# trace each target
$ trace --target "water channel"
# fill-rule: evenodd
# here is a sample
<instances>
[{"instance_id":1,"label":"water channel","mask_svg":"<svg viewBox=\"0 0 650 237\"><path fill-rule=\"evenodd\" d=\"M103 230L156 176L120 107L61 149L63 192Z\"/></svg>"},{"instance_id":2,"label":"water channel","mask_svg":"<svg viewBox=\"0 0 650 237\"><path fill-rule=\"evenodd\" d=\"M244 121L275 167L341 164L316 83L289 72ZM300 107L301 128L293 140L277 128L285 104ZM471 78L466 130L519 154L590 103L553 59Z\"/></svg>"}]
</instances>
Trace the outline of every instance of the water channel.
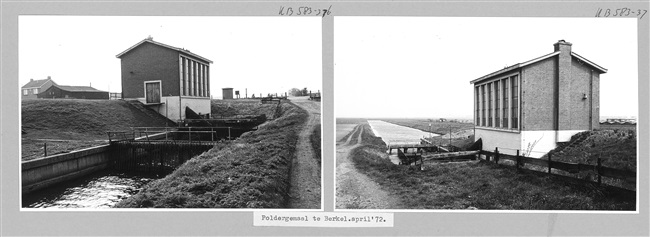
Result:
<instances>
[{"instance_id":1,"label":"water channel","mask_svg":"<svg viewBox=\"0 0 650 237\"><path fill-rule=\"evenodd\" d=\"M426 132L420 130L391 123L379 120L368 120L373 132L377 137L381 137L383 141L387 144L408 143L415 143L419 144L421 138L440 136L438 134Z\"/></svg>"},{"instance_id":2,"label":"water channel","mask_svg":"<svg viewBox=\"0 0 650 237\"><path fill-rule=\"evenodd\" d=\"M439 136L439 134L432 133L426 132L416 129L394 124L379 120L367 120L371 127L375 136L380 137L387 145L394 144L419 144L422 138L432 137ZM387 157L395 164L399 164L400 161L396 153L392 154Z\"/></svg>"},{"instance_id":3,"label":"water channel","mask_svg":"<svg viewBox=\"0 0 650 237\"><path fill-rule=\"evenodd\" d=\"M111 208L119 202L139 192L143 186L152 181L159 178L155 175L128 173L108 170L104 170L73 180L27 194L22 195L22 206L25 208L85 208L94 209Z\"/></svg>"}]
</instances>

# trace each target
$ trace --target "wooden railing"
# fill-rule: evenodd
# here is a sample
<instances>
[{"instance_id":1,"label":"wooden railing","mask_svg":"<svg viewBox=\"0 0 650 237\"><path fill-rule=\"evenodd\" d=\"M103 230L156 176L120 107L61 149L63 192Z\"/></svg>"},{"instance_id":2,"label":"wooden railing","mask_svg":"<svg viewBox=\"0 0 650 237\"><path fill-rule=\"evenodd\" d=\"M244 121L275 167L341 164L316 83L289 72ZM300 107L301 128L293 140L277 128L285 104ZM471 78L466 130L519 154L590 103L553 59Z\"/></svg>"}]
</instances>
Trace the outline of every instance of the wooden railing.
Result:
<instances>
[{"instance_id":1,"label":"wooden railing","mask_svg":"<svg viewBox=\"0 0 650 237\"><path fill-rule=\"evenodd\" d=\"M621 170L602 166L601 158L599 157L597 161L597 165L584 164L561 162L552 160L552 154L548 153L548 159L543 159L520 156L518 150L516 156L499 153L498 148L493 152L487 151L481 151L479 155L485 155L487 161L491 160L498 164L500 160L510 160L515 162L515 166L519 169L523 169L525 164L528 164L541 167L542 168L546 168L547 173L551 174L553 169L565 171L574 174L583 171L592 171L597 174L597 182L601 184L601 176L606 177L623 180L630 182L636 183L637 173L633 171Z\"/></svg>"}]
</instances>

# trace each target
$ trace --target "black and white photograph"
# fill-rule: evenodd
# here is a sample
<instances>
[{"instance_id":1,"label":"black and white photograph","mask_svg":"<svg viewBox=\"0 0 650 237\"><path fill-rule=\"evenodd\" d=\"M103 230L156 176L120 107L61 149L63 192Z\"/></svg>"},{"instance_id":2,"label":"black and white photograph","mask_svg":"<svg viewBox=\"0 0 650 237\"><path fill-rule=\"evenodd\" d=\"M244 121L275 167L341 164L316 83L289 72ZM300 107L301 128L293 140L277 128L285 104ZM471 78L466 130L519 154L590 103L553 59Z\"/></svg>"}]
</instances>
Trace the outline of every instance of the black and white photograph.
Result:
<instances>
[{"instance_id":1,"label":"black and white photograph","mask_svg":"<svg viewBox=\"0 0 650 237\"><path fill-rule=\"evenodd\" d=\"M336 17L335 22L335 60L336 171L336 209L393 209L426 210L436 209L477 211L490 210L618 211L637 212L637 120L638 116L637 73L637 23L635 19L560 18L396 17Z\"/></svg>"},{"instance_id":2,"label":"black and white photograph","mask_svg":"<svg viewBox=\"0 0 650 237\"><path fill-rule=\"evenodd\" d=\"M321 178L321 111L322 67L320 18L133 16L40 16L19 16L19 53L21 178L22 210L80 209L103 210L114 208L161 208L322 209Z\"/></svg>"}]
</instances>

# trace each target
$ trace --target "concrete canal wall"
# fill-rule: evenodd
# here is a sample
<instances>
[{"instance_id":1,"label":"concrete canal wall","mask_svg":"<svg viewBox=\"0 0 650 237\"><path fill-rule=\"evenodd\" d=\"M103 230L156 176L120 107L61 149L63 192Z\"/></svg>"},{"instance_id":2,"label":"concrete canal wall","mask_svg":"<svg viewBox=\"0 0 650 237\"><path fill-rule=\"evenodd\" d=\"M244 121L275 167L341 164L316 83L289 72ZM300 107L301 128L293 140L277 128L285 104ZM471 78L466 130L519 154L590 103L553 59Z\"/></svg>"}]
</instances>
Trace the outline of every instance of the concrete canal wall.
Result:
<instances>
[{"instance_id":1,"label":"concrete canal wall","mask_svg":"<svg viewBox=\"0 0 650 237\"><path fill-rule=\"evenodd\" d=\"M67 153L54 155L37 159L26 161L21 164L21 174L22 192L23 194L51 186L58 183L77 178L90 174L96 171L104 169L108 167L110 159L110 145L103 145L74 151ZM165 139L165 134L161 133L149 136L149 139ZM142 137L135 140L147 139Z\"/></svg>"},{"instance_id":2,"label":"concrete canal wall","mask_svg":"<svg viewBox=\"0 0 650 237\"><path fill-rule=\"evenodd\" d=\"M22 172L22 193L28 193L40 189L65 181L83 176L99 170L105 169L108 165L109 159L109 145L104 145L75 151L68 153L55 155L29 161L23 162L21 166Z\"/></svg>"}]
</instances>

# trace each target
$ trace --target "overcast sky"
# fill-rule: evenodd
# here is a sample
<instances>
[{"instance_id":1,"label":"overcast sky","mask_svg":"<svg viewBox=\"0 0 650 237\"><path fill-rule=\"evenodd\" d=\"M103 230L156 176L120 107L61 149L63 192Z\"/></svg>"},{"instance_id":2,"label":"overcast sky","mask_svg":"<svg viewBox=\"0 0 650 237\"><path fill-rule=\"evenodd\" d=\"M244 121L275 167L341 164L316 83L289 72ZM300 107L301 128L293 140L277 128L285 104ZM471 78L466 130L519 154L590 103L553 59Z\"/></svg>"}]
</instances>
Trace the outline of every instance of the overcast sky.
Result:
<instances>
[{"instance_id":1,"label":"overcast sky","mask_svg":"<svg viewBox=\"0 0 650 237\"><path fill-rule=\"evenodd\" d=\"M242 97L247 87L249 96L253 94L282 93L292 88L307 88L311 90L322 90L322 43L321 17L286 18L282 17L193 17L169 16L161 17L99 16L19 16L19 83L21 87L32 79L43 79L49 76L59 85L92 86L97 89L114 92L121 92L120 60L115 56L149 36L155 41L176 47L187 49L214 62L210 65L211 91L213 98L222 98L222 88L231 87L240 91Z\"/></svg>"},{"instance_id":2,"label":"overcast sky","mask_svg":"<svg viewBox=\"0 0 650 237\"><path fill-rule=\"evenodd\" d=\"M473 88L470 81L508 66L533 59L553 52L553 44L562 39L573 44L572 51L607 69L607 73L600 75L600 116L636 116L638 111L637 40L637 19L589 18L506 18L380 17L334 17L335 109L336 117L458 117L471 119L473 115Z\"/></svg>"}]
</instances>

